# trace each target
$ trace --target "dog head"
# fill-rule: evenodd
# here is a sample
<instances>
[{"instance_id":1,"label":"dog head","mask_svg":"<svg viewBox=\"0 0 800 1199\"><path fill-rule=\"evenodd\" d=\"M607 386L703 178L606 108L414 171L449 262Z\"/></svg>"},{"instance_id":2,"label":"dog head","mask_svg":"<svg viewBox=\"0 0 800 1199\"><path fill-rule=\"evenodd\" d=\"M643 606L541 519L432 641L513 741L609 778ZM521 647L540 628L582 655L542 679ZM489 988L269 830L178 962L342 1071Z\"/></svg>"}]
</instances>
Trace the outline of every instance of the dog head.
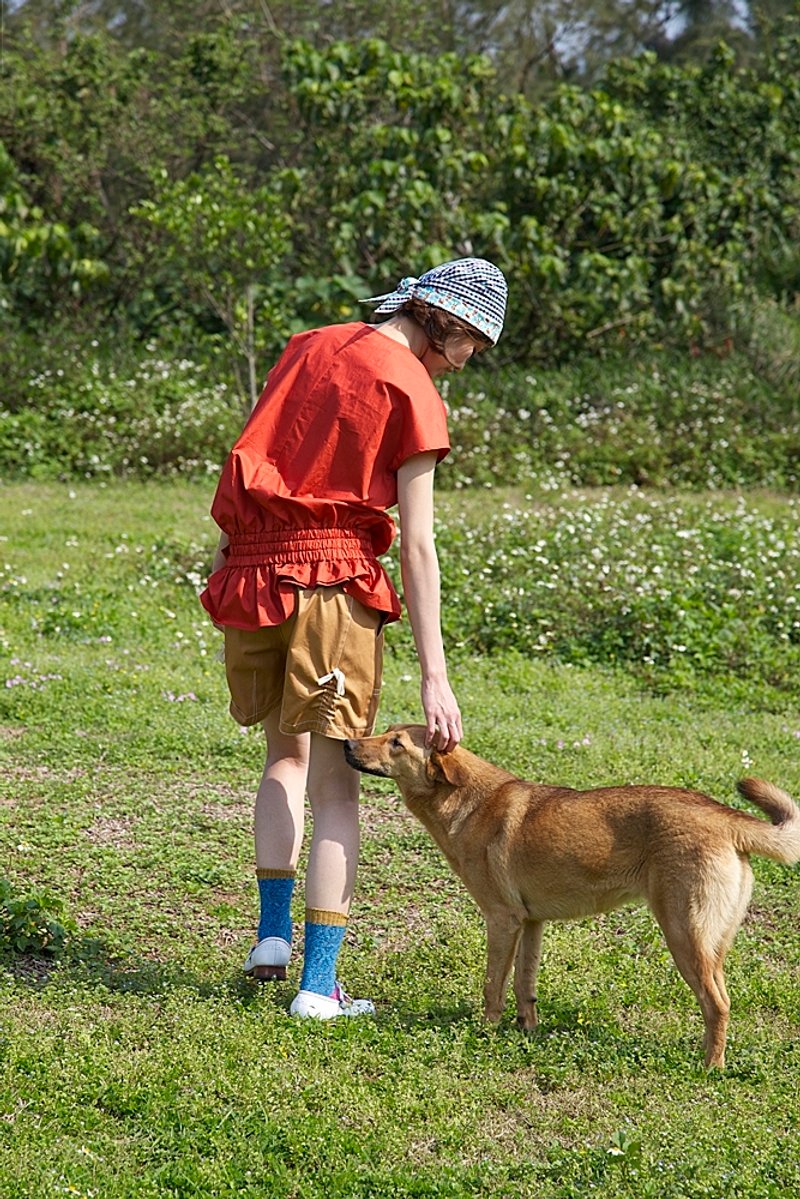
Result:
<instances>
[{"instance_id":1,"label":"dog head","mask_svg":"<svg viewBox=\"0 0 800 1199\"><path fill-rule=\"evenodd\" d=\"M422 725L398 725L390 727L383 735L344 741L344 752L348 763L358 771L393 779L404 796L424 791L431 792L445 782L456 787L464 781L459 766L459 753L458 748L449 753L441 753L425 744L426 730Z\"/></svg>"}]
</instances>

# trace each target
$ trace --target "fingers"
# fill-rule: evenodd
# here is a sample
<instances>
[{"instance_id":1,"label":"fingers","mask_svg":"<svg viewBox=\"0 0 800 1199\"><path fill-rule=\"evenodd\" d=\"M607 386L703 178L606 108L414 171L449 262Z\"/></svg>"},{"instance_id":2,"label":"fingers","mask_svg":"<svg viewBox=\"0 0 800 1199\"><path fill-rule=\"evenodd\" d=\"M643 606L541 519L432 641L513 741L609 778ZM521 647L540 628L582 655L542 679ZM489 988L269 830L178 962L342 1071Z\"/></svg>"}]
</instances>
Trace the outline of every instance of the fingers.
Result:
<instances>
[{"instance_id":1,"label":"fingers","mask_svg":"<svg viewBox=\"0 0 800 1199\"><path fill-rule=\"evenodd\" d=\"M426 744L440 752L450 752L458 745L463 736L463 732L460 712L456 711L455 715L449 716L432 714L428 715L426 733Z\"/></svg>"},{"instance_id":2,"label":"fingers","mask_svg":"<svg viewBox=\"0 0 800 1199\"><path fill-rule=\"evenodd\" d=\"M426 745L441 752L450 752L460 741L463 735L461 713L456 699L447 681L439 679L434 681L425 679L422 686L422 704L426 722Z\"/></svg>"},{"instance_id":3,"label":"fingers","mask_svg":"<svg viewBox=\"0 0 800 1199\"><path fill-rule=\"evenodd\" d=\"M438 726L433 738L429 743L440 752L445 753L451 752L459 743L462 735L460 731L457 731L455 725L445 725L444 727Z\"/></svg>"}]
</instances>

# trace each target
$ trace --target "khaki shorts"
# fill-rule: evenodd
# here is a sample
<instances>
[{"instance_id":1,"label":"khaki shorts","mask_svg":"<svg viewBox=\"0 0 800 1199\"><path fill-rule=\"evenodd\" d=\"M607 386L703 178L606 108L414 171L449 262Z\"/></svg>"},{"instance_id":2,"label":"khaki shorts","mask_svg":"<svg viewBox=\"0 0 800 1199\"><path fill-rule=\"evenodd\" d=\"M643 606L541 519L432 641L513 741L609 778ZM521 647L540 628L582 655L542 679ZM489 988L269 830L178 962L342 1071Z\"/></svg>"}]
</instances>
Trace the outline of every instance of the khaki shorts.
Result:
<instances>
[{"instance_id":1,"label":"khaki shorts","mask_svg":"<svg viewBox=\"0 0 800 1199\"><path fill-rule=\"evenodd\" d=\"M246 727L260 722L279 707L281 731L288 734L315 732L338 740L372 734L376 718L382 679L383 645L382 614L359 603L337 586L298 591L295 612L283 624L250 630L225 627L225 666L231 698L230 711L236 721Z\"/></svg>"}]
</instances>

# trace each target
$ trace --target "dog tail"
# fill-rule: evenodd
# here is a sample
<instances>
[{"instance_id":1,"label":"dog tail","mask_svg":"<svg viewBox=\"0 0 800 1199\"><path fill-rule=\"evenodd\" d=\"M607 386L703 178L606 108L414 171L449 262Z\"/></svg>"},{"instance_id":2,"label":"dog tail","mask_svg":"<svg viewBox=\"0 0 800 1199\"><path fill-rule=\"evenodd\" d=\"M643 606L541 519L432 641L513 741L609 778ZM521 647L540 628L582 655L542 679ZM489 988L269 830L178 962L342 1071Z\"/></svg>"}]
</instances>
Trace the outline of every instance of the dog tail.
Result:
<instances>
[{"instance_id":1,"label":"dog tail","mask_svg":"<svg viewBox=\"0 0 800 1199\"><path fill-rule=\"evenodd\" d=\"M737 823L735 842L740 851L765 856L787 865L792 865L800 860L800 807L783 791L769 782L754 778L744 778L737 783L737 789L743 797L760 808L770 817L771 825L753 818Z\"/></svg>"}]
</instances>

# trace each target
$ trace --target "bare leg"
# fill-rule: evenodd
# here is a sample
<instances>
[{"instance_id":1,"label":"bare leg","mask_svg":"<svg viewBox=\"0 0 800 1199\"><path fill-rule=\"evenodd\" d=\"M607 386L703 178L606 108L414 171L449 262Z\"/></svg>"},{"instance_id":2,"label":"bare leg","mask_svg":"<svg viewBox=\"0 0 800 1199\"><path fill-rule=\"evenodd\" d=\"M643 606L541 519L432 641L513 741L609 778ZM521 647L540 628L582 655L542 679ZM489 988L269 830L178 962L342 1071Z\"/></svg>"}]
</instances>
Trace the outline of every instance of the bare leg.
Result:
<instances>
[{"instance_id":1,"label":"bare leg","mask_svg":"<svg viewBox=\"0 0 800 1199\"><path fill-rule=\"evenodd\" d=\"M294 870L296 866L303 837L305 789L309 765L310 734L290 735L281 733L278 726L279 718L277 710L263 722L267 740L267 759L257 794L255 809L255 841L256 865L258 869Z\"/></svg>"},{"instance_id":2,"label":"bare leg","mask_svg":"<svg viewBox=\"0 0 800 1199\"><path fill-rule=\"evenodd\" d=\"M541 958L543 929L544 925L542 921L526 920L523 926L514 968L514 988L517 1006L517 1022L519 1027L526 1031L533 1029L538 1022L536 985Z\"/></svg>"},{"instance_id":3,"label":"bare leg","mask_svg":"<svg viewBox=\"0 0 800 1199\"><path fill-rule=\"evenodd\" d=\"M354 889L360 842L359 811L358 805L360 776L346 762L341 741L312 733L308 779L308 793L313 816L313 833L306 879L306 908L339 913L346 916L349 912Z\"/></svg>"}]
</instances>

